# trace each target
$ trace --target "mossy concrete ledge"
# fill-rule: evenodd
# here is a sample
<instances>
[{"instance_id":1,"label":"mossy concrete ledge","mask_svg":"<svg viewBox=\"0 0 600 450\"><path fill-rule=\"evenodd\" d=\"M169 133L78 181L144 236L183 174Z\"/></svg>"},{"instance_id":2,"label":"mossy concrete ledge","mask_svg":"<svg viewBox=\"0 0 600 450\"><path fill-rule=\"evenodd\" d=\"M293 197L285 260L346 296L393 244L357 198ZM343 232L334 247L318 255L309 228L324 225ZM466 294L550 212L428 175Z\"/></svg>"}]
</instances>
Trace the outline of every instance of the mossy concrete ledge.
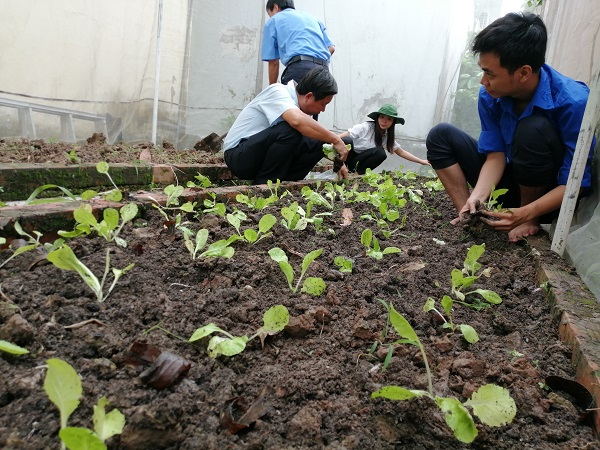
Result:
<instances>
[{"instance_id":1,"label":"mossy concrete ledge","mask_svg":"<svg viewBox=\"0 0 600 450\"><path fill-rule=\"evenodd\" d=\"M0 164L0 185L4 190L0 198L4 201L26 200L41 185L51 184L78 191L113 186L106 175L98 172L95 164L64 165L52 164ZM194 177L201 173L214 182L232 180L234 176L226 165L190 164L167 165L142 163L136 164L109 164L109 174L116 185L124 187L131 186L149 186L153 184L163 185L174 184L184 184L188 181L194 181Z\"/></svg>"},{"instance_id":2,"label":"mossy concrete ledge","mask_svg":"<svg viewBox=\"0 0 600 450\"><path fill-rule=\"evenodd\" d=\"M600 305L594 294L590 292L581 279L575 272L569 272L559 265L545 258L539 260L538 269L538 280L546 290L547 296L553 307L553 314L558 324L558 332L561 340L572 349L572 362L576 372L576 380L589 390L594 398L596 408L600 408L600 368L598 364L600 360ZM548 251L551 243L545 238L535 237L527 240L535 248L544 251ZM594 425L596 432L600 432L600 411L594 410Z\"/></svg>"}]
</instances>

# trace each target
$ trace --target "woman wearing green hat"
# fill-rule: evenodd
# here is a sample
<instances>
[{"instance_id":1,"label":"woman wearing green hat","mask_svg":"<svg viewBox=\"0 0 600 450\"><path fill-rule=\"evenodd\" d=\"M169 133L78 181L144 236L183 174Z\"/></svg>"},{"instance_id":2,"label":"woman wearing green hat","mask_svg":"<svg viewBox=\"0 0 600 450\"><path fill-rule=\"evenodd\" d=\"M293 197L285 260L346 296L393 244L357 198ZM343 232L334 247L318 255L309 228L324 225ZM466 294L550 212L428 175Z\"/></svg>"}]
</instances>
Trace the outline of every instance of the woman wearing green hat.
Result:
<instances>
[{"instance_id":1,"label":"woman wearing green hat","mask_svg":"<svg viewBox=\"0 0 600 450\"><path fill-rule=\"evenodd\" d=\"M385 149L390 153L394 153L401 157L413 162L425 165L430 165L428 161L418 158L402 148L395 140L395 124L399 123L403 125L406 121L398 115L396 107L390 104L385 104L377 111L367 114L372 120L355 125L339 135L345 143L353 145L347 156L346 163L349 171L363 175L367 169L376 169L387 157Z\"/></svg>"}]
</instances>

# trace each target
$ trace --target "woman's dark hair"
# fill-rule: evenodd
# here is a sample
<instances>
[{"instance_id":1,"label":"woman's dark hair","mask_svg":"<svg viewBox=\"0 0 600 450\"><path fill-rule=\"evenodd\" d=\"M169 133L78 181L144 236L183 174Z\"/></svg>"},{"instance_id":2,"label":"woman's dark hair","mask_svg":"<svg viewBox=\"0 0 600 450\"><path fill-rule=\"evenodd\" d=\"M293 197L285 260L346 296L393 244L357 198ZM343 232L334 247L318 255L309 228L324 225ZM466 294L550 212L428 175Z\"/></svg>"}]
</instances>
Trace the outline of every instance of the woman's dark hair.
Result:
<instances>
[{"instance_id":1,"label":"woman's dark hair","mask_svg":"<svg viewBox=\"0 0 600 450\"><path fill-rule=\"evenodd\" d=\"M393 153L394 149L395 137L395 121L387 130L383 130L380 126L378 121L379 117L378 115L376 120L374 122L374 138L376 146L383 147L383 136L387 133L387 137L385 147L389 153Z\"/></svg>"},{"instance_id":2,"label":"woman's dark hair","mask_svg":"<svg viewBox=\"0 0 600 450\"><path fill-rule=\"evenodd\" d=\"M500 61L500 65L512 73L519 68L525 65L531 66L534 72L538 72L541 67L545 62L545 56L547 40L547 30L541 18L533 13L521 12L523 13L510 13L496 20L477 34L472 45L472 50L475 54L490 53L497 55Z\"/></svg>"},{"instance_id":3,"label":"woman's dark hair","mask_svg":"<svg viewBox=\"0 0 600 450\"><path fill-rule=\"evenodd\" d=\"M327 68L323 67L317 67L310 70L300 81L296 87L297 94L305 95L311 91L317 101L329 96L338 94L338 90L337 83Z\"/></svg>"},{"instance_id":4,"label":"woman's dark hair","mask_svg":"<svg viewBox=\"0 0 600 450\"><path fill-rule=\"evenodd\" d=\"M293 9L295 9L294 2L293 0L268 0L266 5L266 9L267 11L271 11L273 10L275 5L277 5L281 11L288 8Z\"/></svg>"}]
</instances>

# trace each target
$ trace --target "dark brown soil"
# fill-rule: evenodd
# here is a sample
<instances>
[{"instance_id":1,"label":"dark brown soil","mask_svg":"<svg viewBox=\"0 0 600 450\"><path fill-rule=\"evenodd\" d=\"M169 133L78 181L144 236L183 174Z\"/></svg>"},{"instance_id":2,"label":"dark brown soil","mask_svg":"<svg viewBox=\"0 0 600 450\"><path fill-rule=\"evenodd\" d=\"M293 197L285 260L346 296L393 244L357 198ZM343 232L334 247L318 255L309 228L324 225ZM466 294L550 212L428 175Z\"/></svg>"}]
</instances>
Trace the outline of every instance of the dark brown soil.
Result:
<instances>
[{"instance_id":1,"label":"dark brown soil","mask_svg":"<svg viewBox=\"0 0 600 450\"><path fill-rule=\"evenodd\" d=\"M218 154L221 145L216 141L208 143L200 141L192 149L178 150L166 141L162 146L155 146L151 143L125 144L108 145L101 134L95 135L82 144L76 144L60 142L54 143L41 140L29 140L25 139L13 140L0 140L0 164L15 163L50 163L72 165L104 161L110 163L136 163L142 160L157 164L224 164L222 155Z\"/></svg>"},{"instance_id":2,"label":"dark brown soil","mask_svg":"<svg viewBox=\"0 0 600 450\"><path fill-rule=\"evenodd\" d=\"M444 192L432 193L422 187L422 181L395 180L405 186L414 185L424 190L423 204L408 203L400 212L406 215L406 225L389 239L383 239L375 223L359 217L376 209L368 204L338 200L323 224L334 232L318 231L310 224L305 231L289 231L278 223L272 236L252 245L237 241L233 258L191 258L180 234L151 207L142 212L142 217L122 231L129 246L120 248L95 235L68 241L75 254L99 276L103 271L106 247L112 248L111 265L120 269L135 262L107 300L100 304L75 272L65 272L45 261L34 264L37 253L23 253L0 269L0 337L28 348L32 354L19 356L0 355L0 447L11 449L59 449L59 412L43 391L46 359L62 358L80 373L85 391L80 406L68 421L71 426L91 427L92 407L102 395L125 415L127 423L123 434L110 439L109 449L370 449L529 449L598 448L591 427L582 420L582 412L564 394L543 389L547 375L573 378L569 349L559 342L546 295L536 281L534 257L528 247L509 244L504 236L485 228L465 229L449 225L453 210ZM388 344L399 338L393 330L383 339L387 316L379 299L389 302L410 321L427 350L436 394L465 400L477 387L490 382L508 388L519 409L513 423L492 429L477 422L479 434L471 446L456 441L434 402L426 398L402 402L371 398L371 394L384 385L397 385L412 389L427 389L423 362L416 347L398 344L386 372L380 369L388 347L369 353L376 339ZM481 311L456 304L452 318L456 324L471 324L477 331L481 341L469 346L460 335L451 333L422 308L429 296L437 301L450 292L450 270L462 267L469 246L486 243L480 263L491 270L490 278L482 277L475 286L499 292L504 302ZM263 349L256 338L237 356L212 359L206 354L206 342L185 343L196 329L211 322L235 335L252 335L262 324L262 313L277 303L287 306L293 320L283 333L267 338ZM140 377L144 367L127 364L130 347L140 340L185 359L192 367L179 382L165 389L150 388ZM324 277L328 288L318 297L291 292L281 271L266 252L274 246L284 248L298 277L303 255L320 247L324 252L308 269L307 276ZM219 420L233 398L240 398L251 404L266 387L266 413L241 432L232 435ZM201 213L189 227L210 229L209 242L231 236L235 231L223 217ZM384 247L397 246L403 251L377 260L366 256L359 235L369 226ZM279 220L281 207L295 200L304 205L303 197L288 195L276 205L259 212L234 204L255 220L243 224L254 228L261 215L272 212ZM353 273L340 274L333 262L336 255L353 259ZM342 213L352 211L352 223L344 226ZM0 263L11 255L10 250L0 251ZM68 327L92 319L97 321L78 327ZM329 212L323 206L313 212Z\"/></svg>"}]
</instances>

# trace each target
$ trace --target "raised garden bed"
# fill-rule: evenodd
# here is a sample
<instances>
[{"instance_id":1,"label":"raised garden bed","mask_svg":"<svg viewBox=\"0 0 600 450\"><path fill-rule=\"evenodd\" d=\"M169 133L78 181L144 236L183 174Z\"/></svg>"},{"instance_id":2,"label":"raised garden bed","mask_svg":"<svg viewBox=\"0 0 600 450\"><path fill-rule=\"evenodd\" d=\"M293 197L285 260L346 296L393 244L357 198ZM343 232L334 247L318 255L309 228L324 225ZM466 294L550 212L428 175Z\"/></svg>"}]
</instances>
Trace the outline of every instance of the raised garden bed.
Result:
<instances>
[{"instance_id":1,"label":"raised garden bed","mask_svg":"<svg viewBox=\"0 0 600 450\"><path fill-rule=\"evenodd\" d=\"M75 272L60 270L36 251L22 253L0 268L0 337L26 348L32 353L20 356L0 355L0 447L38 449L59 448L59 413L44 391L45 361L56 357L68 362L82 376L83 394L80 405L69 419L69 425L91 428L92 407L103 395L126 416L124 432L109 439L108 448L233 449L318 448L500 448L594 448L597 440L583 410L563 391L547 389L548 375L573 379L569 348L558 340L556 320L544 289L536 279L535 258L530 247L509 244L503 236L487 229L451 227L447 222L454 212L446 196L424 180L394 178L391 198L406 198L406 205L390 204L401 216L380 226L360 216L381 214L368 194L384 181L352 181L330 201L333 206L313 205L311 215L324 212L322 224L309 223L304 230L291 230L282 225L282 208L297 201L306 211L307 198L295 191L260 211L240 203L227 205L227 212L243 211L249 219L240 227L257 229L259 219L269 213L278 219L269 236L254 244L236 241L231 258L199 257L193 260L173 217L182 210L164 210L168 218L147 203L121 233L128 246L121 247L93 234L67 240L78 258L99 276L104 272L107 247L111 249L110 265L120 269L135 263L102 303ZM424 346L432 372L434 394L465 401L482 385L492 383L507 389L517 405L516 417L508 424L493 429L475 419L478 435L470 446L456 439L434 401L426 397L399 402L370 396L388 384L423 390L428 388L423 357L415 345L397 344L384 371L390 345L400 338L388 322L385 304L390 304L409 321ZM472 287L495 291L503 300L480 311L455 303L452 313L453 324L470 324L476 331L480 341L469 345L459 331L452 332L435 313L422 311L427 298L433 298L439 311L441 298L452 295L451 271L463 268L469 248L485 243L485 249L478 261L491 277L481 276ZM240 355L208 357L206 337L194 343L186 342L199 327L212 323L236 336L253 334L262 324L263 313L275 305L285 305L291 317L287 328L264 341L252 339ZM135 365L130 350L141 341L183 358L190 366L180 379L164 389L149 386L147 366ZM327 287L319 296L292 290L278 264L268 254L273 247L284 249L298 279L304 255L321 248L322 252L307 269L306 277L322 277ZM199 202L194 212L181 216L192 230L208 229L208 244L237 233L227 218L203 211L210 206ZM236 435L224 419L229 411L239 420L242 399L249 404L262 397L260 414ZM378 259L369 256L360 235L369 228L383 248L396 247L401 250ZM352 271L344 274L334 262L338 255L352 261ZM11 250L0 251L0 264L13 254ZM423 193L412 198L399 186ZM540 256L562 263L546 252ZM383 232L400 228L387 238ZM326 194L323 182L317 191Z\"/></svg>"}]
</instances>

